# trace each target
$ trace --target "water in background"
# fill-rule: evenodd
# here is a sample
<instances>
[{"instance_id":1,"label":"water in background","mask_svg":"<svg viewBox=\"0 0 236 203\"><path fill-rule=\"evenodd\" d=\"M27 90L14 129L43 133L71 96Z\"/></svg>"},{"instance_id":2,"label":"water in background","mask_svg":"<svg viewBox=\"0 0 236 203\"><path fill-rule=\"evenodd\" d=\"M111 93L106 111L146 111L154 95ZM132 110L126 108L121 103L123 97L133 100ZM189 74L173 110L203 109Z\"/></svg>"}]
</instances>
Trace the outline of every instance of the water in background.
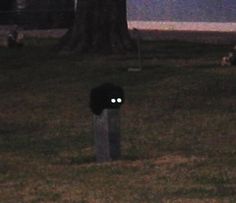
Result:
<instances>
[{"instance_id":1,"label":"water in background","mask_svg":"<svg viewBox=\"0 0 236 203\"><path fill-rule=\"evenodd\" d=\"M127 0L128 20L149 21L173 21L196 22L236 22L236 0Z\"/></svg>"}]
</instances>

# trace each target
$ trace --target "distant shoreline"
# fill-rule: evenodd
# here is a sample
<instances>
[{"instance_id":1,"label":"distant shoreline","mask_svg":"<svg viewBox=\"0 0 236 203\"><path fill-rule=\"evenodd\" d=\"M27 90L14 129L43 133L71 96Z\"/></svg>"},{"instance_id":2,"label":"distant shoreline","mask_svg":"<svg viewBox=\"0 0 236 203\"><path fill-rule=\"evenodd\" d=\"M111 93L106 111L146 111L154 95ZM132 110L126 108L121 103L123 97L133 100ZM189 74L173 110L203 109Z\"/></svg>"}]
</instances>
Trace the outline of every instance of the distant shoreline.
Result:
<instances>
[{"instance_id":1,"label":"distant shoreline","mask_svg":"<svg viewBox=\"0 0 236 203\"><path fill-rule=\"evenodd\" d=\"M184 22L164 21L129 21L128 19L128 28L131 30L135 28L140 30L155 31L153 30L166 31L200 31L209 32L207 31L214 32L236 32L236 22L224 22L226 23L220 22ZM5 31L10 29L13 25L0 25L0 31ZM46 28L48 29L38 29L41 30L66 30L66 28L58 29L50 29ZM39 30L37 29L29 29L32 30Z\"/></svg>"},{"instance_id":2,"label":"distant shoreline","mask_svg":"<svg viewBox=\"0 0 236 203\"><path fill-rule=\"evenodd\" d=\"M223 32L236 32L236 22L228 22L224 23L214 22L179 22L161 21L128 21L128 25L129 29L133 29L134 28L142 30L154 30L173 31L204 31Z\"/></svg>"}]
</instances>

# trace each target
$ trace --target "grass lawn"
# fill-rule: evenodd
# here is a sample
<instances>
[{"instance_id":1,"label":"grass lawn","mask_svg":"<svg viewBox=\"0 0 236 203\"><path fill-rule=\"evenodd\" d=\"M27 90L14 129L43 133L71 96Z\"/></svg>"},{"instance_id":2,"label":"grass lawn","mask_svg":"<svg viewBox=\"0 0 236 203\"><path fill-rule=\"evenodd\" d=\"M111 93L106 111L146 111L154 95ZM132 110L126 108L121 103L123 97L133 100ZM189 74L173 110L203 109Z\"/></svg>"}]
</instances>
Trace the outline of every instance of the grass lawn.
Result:
<instances>
[{"instance_id":1,"label":"grass lawn","mask_svg":"<svg viewBox=\"0 0 236 203\"><path fill-rule=\"evenodd\" d=\"M154 203L163 202L188 203L207 202L211 203L236 202L236 67L219 67L220 58L232 48L227 45L210 45L194 43L183 43L175 41L151 41L142 43L143 55L143 72L128 72L127 68L134 68L140 66L136 55L100 57L96 56L60 55L50 47L57 42L53 39L27 39L25 48L19 49L0 48L0 203L25 203L48 202L67 203ZM126 102L121 108L122 160L101 164L95 163L92 115L88 106L90 89L106 81L120 85L125 88Z\"/></svg>"}]
</instances>

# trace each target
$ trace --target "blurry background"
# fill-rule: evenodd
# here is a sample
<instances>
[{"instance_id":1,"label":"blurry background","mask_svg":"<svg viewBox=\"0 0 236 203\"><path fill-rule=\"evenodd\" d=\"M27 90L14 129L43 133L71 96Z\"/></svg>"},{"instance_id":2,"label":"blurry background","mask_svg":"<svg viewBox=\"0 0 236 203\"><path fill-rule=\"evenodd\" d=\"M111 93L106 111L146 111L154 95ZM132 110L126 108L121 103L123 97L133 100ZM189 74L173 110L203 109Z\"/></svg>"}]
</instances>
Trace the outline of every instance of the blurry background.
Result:
<instances>
[{"instance_id":1,"label":"blurry background","mask_svg":"<svg viewBox=\"0 0 236 203\"><path fill-rule=\"evenodd\" d=\"M127 0L128 20L131 21L157 21L192 22L236 22L236 0ZM68 27L72 24L76 5L78 0L43 0L39 1L35 0L1 0L0 5L0 25L7 24L17 24L24 25L24 27L51 28L57 28Z\"/></svg>"}]
</instances>

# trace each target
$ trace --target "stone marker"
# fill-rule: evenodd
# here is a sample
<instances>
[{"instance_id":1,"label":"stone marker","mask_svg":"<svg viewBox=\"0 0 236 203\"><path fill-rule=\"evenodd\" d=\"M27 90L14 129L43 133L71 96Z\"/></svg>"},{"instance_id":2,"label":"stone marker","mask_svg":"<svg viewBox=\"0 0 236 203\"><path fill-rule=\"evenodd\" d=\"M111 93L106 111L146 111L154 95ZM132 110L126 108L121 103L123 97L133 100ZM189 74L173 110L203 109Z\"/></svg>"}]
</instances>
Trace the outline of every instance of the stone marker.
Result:
<instances>
[{"instance_id":1,"label":"stone marker","mask_svg":"<svg viewBox=\"0 0 236 203\"><path fill-rule=\"evenodd\" d=\"M110 83L105 83L91 90L90 99L90 107L94 115L94 128L95 138L96 154L96 158L97 162L104 162L109 161L116 160L120 157L121 153L120 146L120 126L119 107L123 104L124 100L124 93L122 88L114 85Z\"/></svg>"},{"instance_id":2,"label":"stone marker","mask_svg":"<svg viewBox=\"0 0 236 203\"><path fill-rule=\"evenodd\" d=\"M119 110L117 109L106 109L100 114L102 115L94 115L94 126L95 138L96 154L96 158L97 162L104 162L118 159L119 158L121 154L120 145L120 123Z\"/></svg>"}]
</instances>

